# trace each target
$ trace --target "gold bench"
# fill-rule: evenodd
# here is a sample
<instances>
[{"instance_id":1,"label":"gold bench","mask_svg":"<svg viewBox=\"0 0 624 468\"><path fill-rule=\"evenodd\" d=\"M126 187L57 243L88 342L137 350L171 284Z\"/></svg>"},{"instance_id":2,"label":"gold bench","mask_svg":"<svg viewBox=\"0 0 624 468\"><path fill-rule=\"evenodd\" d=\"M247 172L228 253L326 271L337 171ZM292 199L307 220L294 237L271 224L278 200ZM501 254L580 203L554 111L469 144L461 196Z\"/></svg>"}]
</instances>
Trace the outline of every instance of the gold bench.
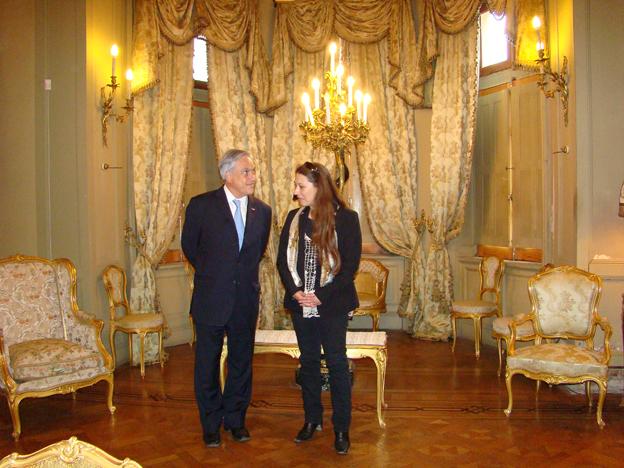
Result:
<instances>
[{"instance_id":1,"label":"gold bench","mask_svg":"<svg viewBox=\"0 0 624 468\"><path fill-rule=\"evenodd\" d=\"M387 357L386 332L356 332L348 331L346 341L347 357L351 359L369 358L374 361L377 371L376 405L379 424L383 429L386 425L382 413L382 409L387 407L384 398L385 381ZM291 330L256 330L254 354L267 353L276 353L285 354L298 359L300 355L295 332ZM225 364L227 356L227 342L224 343L220 364L220 376L222 389L225 381Z\"/></svg>"}]
</instances>

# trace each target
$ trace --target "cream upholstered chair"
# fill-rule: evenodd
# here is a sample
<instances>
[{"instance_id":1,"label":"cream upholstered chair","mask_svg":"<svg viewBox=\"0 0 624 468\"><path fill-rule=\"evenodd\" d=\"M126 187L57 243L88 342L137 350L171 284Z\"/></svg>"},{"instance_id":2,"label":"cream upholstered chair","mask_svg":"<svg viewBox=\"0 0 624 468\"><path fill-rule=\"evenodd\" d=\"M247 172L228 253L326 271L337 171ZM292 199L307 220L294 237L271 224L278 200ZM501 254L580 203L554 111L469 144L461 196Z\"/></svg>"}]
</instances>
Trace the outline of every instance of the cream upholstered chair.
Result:
<instances>
[{"instance_id":1,"label":"cream upholstered chair","mask_svg":"<svg viewBox=\"0 0 624 468\"><path fill-rule=\"evenodd\" d=\"M508 349L510 337L510 332L509 323L513 320L518 321L524 318L527 314L516 314L512 316L508 316L498 317L493 320L493 324L492 337L497 340L497 345L499 364L497 374L500 375L502 367L502 356L503 352L502 347L502 341L505 341L505 349ZM531 321L529 321L524 323L517 328L516 341L531 341L535 339L534 329ZM540 269L539 273L554 267L551 263L547 263Z\"/></svg>"},{"instance_id":2,"label":"cream upholstered chair","mask_svg":"<svg viewBox=\"0 0 624 468\"><path fill-rule=\"evenodd\" d=\"M129 357L130 365L133 365L133 351L132 334L138 334L140 342L140 368L141 376L144 377L145 373L144 346L145 336L149 333L158 333L159 341L159 361L162 369L164 365L163 348L164 319L162 313L152 312L136 312L131 309L128 302L126 292L127 281L125 271L117 265L110 265L105 268L102 276L105 289L108 297L110 317L109 339L114 361L116 363L116 355L114 341L114 336L117 330L128 334ZM122 309L122 315L117 314L118 309Z\"/></svg>"},{"instance_id":3,"label":"cream upholstered chair","mask_svg":"<svg viewBox=\"0 0 624 468\"><path fill-rule=\"evenodd\" d=\"M41 258L17 255L0 260L0 390L7 398L13 425L13 437L17 440L22 432L18 406L23 399L69 393L103 380L108 383L107 405L112 414L115 410L112 401L114 380L113 376L114 364L101 339L103 322L78 309L76 301L76 270L71 261L64 259L49 260Z\"/></svg>"},{"instance_id":4,"label":"cream upholstered chair","mask_svg":"<svg viewBox=\"0 0 624 468\"><path fill-rule=\"evenodd\" d=\"M532 310L525 318L510 323L511 338L509 344L506 366L506 383L509 401L505 414L509 416L512 410L513 399L512 388L512 377L516 374L521 374L529 378L551 384L573 384L584 383L590 408L592 404L590 383L594 382L598 385L599 393L596 419L600 427L605 426L602 417L602 409L607 390L608 366L610 358L610 348L609 341L612 331L608 322L598 314L597 309L601 293L601 278L572 266L562 266L550 269L529 279L528 287ZM516 349L515 345L518 327L531 321L535 331L535 344ZM594 350L594 339L597 326L604 331L604 346L602 350ZM583 346L569 341L582 342Z\"/></svg>"},{"instance_id":5,"label":"cream upholstered chair","mask_svg":"<svg viewBox=\"0 0 624 468\"><path fill-rule=\"evenodd\" d=\"M455 301L452 303L450 312L453 338L452 350L455 351L456 335L456 319L460 318L473 319L475 347L475 354L478 359L480 355L480 350L482 319L494 316L501 317L500 294L500 287L504 271L504 263L502 259L494 256L482 257L479 268L480 276L480 288L477 300L467 300ZM493 300L485 300L486 295L493 296Z\"/></svg>"},{"instance_id":6,"label":"cream upholstered chair","mask_svg":"<svg viewBox=\"0 0 624 468\"><path fill-rule=\"evenodd\" d=\"M380 314L386 313L386 293L389 271L383 264L376 260L368 258L362 258L355 279L355 285L360 305L353 313L354 316L366 315L370 315L373 321L373 332L378 330Z\"/></svg>"},{"instance_id":7,"label":"cream upholstered chair","mask_svg":"<svg viewBox=\"0 0 624 468\"><path fill-rule=\"evenodd\" d=\"M0 468L15 468L19 467L38 468L50 467L99 468L111 468L115 467L130 468L142 468L138 463L128 458L120 460L110 455L101 449L91 444L79 440L74 436L69 439L49 445L33 453L24 455L13 453L0 460Z\"/></svg>"}]
</instances>

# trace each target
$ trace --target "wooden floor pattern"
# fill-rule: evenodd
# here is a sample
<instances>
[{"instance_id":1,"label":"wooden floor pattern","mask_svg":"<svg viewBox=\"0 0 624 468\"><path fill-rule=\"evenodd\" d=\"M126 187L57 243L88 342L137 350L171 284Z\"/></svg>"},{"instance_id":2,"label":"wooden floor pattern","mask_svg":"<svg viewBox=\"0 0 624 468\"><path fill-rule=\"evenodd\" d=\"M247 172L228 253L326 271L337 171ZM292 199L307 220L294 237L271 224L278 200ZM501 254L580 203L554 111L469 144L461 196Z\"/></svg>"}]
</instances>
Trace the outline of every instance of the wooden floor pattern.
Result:
<instances>
[{"instance_id":1,"label":"wooden floor pattern","mask_svg":"<svg viewBox=\"0 0 624 468\"><path fill-rule=\"evenodd\" d=\"M187 345L168 348L170 358L163 371L157 366L147 366L145 380L141 380L139 369L122 366L116 371L114 401L118 411L111 417L105 405L105 384L80 390L75 401L68 395L26 400L21 403L22 437L16 444L12 441L10 417L5 403L0 408L0 456L14 452L29 453L74 435L105 450L118 458L130 457L146 467L227 466L346 466L369 467L454 466L621 466L624 459L624 408L619 406L621 395L609 394L604 409L605 428L600 430L583 397L571 394L561 387L543 385L537 397L534 383L519 375L514 378L514 411L508 419L502 412L508 403L504 380L496 376L497 358L495 349L486 346L479 361L474 358L472 341L459 339L454 355L448 343L417 341L398 331L389 333L388 353L386 430L378 426L375 410L375 367L371 360L356 360L353 395L352 448L347 456L337 455L333 449L329 394L323 397L326 408L325 427L312 441L297 445L292 440L304 420L299 391L294 382L295 360L283 355L259 355L255 357L253 400L246 420L253 439L245 444L235 443L224 433L222 447L209 449L203 445L193 392L193 350Z\"/></svg>"}]
</instances>

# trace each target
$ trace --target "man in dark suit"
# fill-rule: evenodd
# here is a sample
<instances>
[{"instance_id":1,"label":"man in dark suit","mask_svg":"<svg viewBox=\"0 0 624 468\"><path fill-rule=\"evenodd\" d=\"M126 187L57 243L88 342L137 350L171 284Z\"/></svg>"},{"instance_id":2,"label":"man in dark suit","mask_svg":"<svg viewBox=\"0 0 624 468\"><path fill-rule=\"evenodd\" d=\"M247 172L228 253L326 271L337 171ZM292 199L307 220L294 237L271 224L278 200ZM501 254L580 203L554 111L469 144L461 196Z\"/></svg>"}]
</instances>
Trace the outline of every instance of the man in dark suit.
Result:
<instances>
[{"instance_id":1,"label":"man in dark suit","mask_svg":"<svg viewBox=\"0 0 624 468\"><path fill-rule=\"evenodd\" d=\"M195 390L205 444L210 447L220 446L220 426L231 432L234 440L240 442L249 441L250 435L245 426L245 414L251 399L253 349L259 306L259 263L267 245L271 223L271 207L252 196L256 181L255 165L250 155L245 151L233 149L226 152L219 162L219 168L224 184L221 188L193 197L188 205L182 235L182 250L195 270L194 287L191 305L191 313L196 327ZM219 364L225 334L228 338L228 372L223 393L219 385Z\"/></svg>"}]
</instances>

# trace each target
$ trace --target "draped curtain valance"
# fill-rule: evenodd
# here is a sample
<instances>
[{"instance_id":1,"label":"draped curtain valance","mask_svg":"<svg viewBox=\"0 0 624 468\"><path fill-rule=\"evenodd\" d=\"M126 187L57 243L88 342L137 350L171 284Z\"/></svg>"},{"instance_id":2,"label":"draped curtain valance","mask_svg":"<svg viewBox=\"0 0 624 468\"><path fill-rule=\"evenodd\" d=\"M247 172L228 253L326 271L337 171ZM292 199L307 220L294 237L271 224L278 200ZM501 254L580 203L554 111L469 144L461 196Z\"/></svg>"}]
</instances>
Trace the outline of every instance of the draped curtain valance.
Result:
<instances>
[{"instance_id":1,"label":"draped curtain valance","mask_svg":"<svg viewBox=\"0 0 624 468\"><path fill-rule=\"evenodd\" d=\"M256 107L258 112L266 112L269 95L269 67L265 48L258 26L257 2L253 0L221 0L217 2L210 0L135 0L135 23L133 57L133 67L135 78L132 83L133 93L137 94L155 85L159 78L156 73L158 61L162 56L166 46L163 41L180 46L187 43L197 36L202 35L212 45L224 51L231 52L239 49L246 44L247 46L245 65L250 74L252 94L256 97Z\"/></svg>"},{"instance_id":2,"label":"draped curtain valance","mask_svg":"<svg viewBox=\"0 0 624 468\"><path fill-rule=\"evenodd\" d=\"M272 73L271 107L278 107L287 102L286 81L293 70L293 58L291 44L308 53L319 52L325 48L330 38L337 36L351 43L375 43L387 39L389 69L387 80L401 98L410 105L415 106L422 104L423 98L423 85L431 77L433 70L432 64L436 52L427 48L432 43L419 41L423 47L419 48L409 0L309 0L278 5L272 51L273 60Z\"/></svg>"}]
</instances>

